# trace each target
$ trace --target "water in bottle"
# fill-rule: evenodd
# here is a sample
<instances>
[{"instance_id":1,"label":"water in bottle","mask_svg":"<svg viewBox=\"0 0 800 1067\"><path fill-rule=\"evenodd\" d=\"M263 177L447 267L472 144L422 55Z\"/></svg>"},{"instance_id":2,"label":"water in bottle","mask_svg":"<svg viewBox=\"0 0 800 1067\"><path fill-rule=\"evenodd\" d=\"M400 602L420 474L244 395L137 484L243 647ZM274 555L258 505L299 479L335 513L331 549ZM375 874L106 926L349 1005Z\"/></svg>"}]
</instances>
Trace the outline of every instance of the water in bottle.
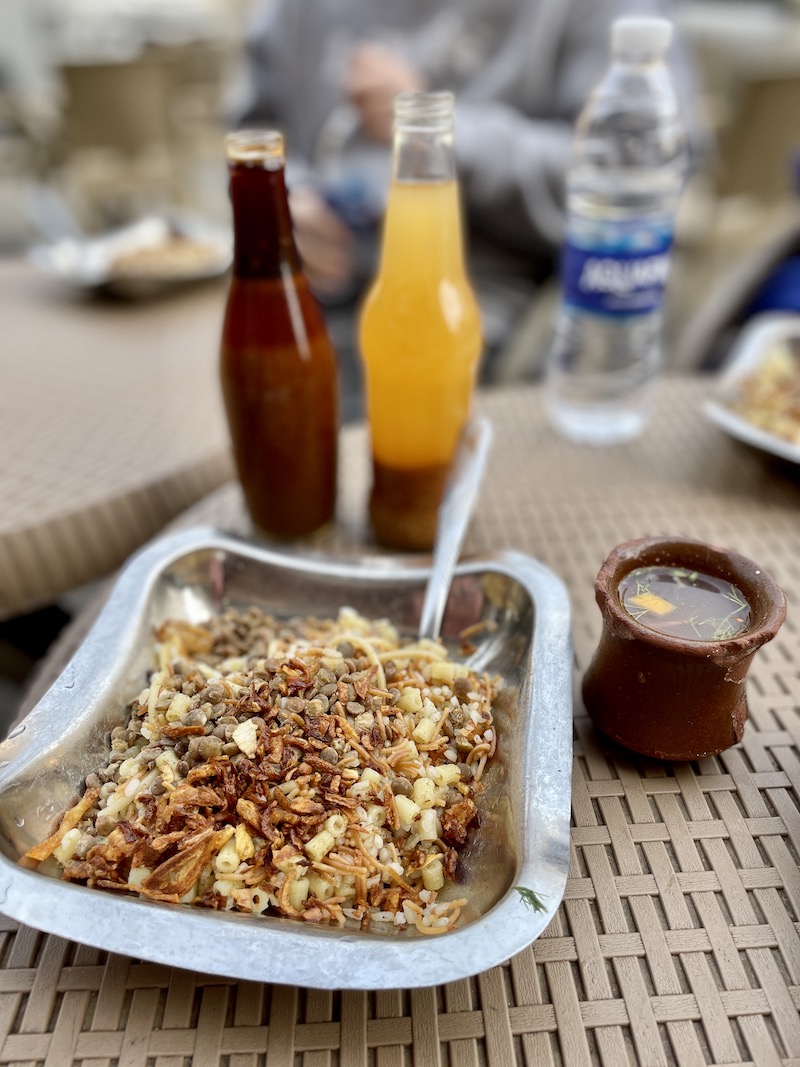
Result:
<instances>
[{"instance_id":1,"label":"water in bottle","mask_svg":"<svg viewBox=\"0 0 800 1067\"><path fill-rule=\"evenodd\" d=\"M677 204L686 169L685 137L676 97L664 56L671 37L672 25L661 18L626 18L616 20L612 28L612 63L578 119L567 185L567 222L561 269L563 297L547 360L545 383L546 410L554 426L570 439L607 445L632 439L642 431L651 413L654 388L661 365L661 317Z\"/></svg>"}]
</instances>

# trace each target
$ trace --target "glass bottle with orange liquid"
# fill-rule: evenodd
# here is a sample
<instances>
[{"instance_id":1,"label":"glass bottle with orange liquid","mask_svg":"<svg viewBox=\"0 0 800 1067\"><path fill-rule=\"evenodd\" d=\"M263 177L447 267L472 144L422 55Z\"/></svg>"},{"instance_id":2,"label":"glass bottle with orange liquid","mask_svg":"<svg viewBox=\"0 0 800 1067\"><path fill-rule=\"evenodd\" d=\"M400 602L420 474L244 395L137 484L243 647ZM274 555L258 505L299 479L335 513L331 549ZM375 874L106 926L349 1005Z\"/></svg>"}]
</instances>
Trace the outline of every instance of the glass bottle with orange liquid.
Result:
<instances>
[{"instance_id":1,"label":"glass bottle with orange liquid","mask_svg":"<svg viewBox=\"0 0 800 1067\"><path fill-rule=\"evenodd\" d=\"M478 306L465 269L460 205L453 147L454 95L444 92L399 94L395 99L393 172L384 225L379 271L363 307L360 323L360 344L365 373L366 399L372 452L373 478L369 509L375 538L386 546L410 550L429 550L434 542L438 508L463 426L468 419L482 344Z\"/></svg>"},{"instance_id":2,"label":"glass bottle with orange liquid","mask_svg":"<svg viewBox=\"0 0 800 1067\"><path fill-rule=\"evenodd\" d=\"M312 533L333 518L336 500L338 413L338 367L321 310L305 277L294 239L284 175L285 162L283 137L275 130L244 130L229 134L226 141L234 230L234 260L222 336L220 373L223 393L237 469L251 518L258 530L284 539Z\"/></svg>"}]
</instances>

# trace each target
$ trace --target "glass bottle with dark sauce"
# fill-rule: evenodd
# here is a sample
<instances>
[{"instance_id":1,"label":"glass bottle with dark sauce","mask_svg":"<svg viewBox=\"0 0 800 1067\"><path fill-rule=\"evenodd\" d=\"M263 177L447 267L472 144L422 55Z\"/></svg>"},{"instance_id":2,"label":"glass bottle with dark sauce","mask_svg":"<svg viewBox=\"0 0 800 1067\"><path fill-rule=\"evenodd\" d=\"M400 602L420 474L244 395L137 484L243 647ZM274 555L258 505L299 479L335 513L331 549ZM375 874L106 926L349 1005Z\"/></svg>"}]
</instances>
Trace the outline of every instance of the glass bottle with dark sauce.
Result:
<instances>
[{"instance_id":1,"label":"glass bottle with dark sauce","mask_svg":"<svg viewBox=\"0 0 800 1067\"><path fill-rule=\"evenodd\" d=\"M234 260L222 336L220 369L222 389L236 464L249 513L257 529L282 539L303 536L325 525L334 517L336 498L338 411L338 367L320 308L308 285L294 240L285 181L283 137L275 130L248 130L229 134L226 141L234 231Z\"/></svg>"}]
</instances>

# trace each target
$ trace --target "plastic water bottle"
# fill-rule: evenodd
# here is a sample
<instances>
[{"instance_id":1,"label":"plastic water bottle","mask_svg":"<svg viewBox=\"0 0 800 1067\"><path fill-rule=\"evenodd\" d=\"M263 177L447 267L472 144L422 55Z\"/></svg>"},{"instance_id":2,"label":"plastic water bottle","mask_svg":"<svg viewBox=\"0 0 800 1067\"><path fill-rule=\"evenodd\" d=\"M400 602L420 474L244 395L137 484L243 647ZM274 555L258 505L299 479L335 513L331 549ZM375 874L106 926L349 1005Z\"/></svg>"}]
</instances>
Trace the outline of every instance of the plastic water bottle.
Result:
<instances>
[{"instance_id":1,"label":"plastic water bottle","mask_svg":"<svg viewBox=\"0 0 800 1067\"><path fill-rule=\"evenodd\" d=\"M629 440L641 433L651 414L654 389L661 364L661 318L677 204L686 171L685 135L672 82L664 58L672 33L672 24L660 18L628 17L615 20L611 30L612 62L578 118L567 185L567 222L561 269L563 297L546 364L545 387L546 408L553 425L568 438L595 444L610 444Z\"/></svg>"}]
</instances>

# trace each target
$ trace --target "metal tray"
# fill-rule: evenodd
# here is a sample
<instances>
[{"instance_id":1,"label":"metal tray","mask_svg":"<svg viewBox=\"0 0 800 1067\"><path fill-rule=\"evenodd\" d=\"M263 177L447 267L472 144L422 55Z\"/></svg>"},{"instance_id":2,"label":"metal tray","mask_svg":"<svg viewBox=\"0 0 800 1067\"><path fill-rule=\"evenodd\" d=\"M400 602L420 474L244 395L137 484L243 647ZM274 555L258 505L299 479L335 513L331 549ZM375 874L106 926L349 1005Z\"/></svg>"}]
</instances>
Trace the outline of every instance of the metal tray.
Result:
<instances>
[{"instance_id":1,"label":"metal tray","mask_svg":"<svg viewBox=\"0 0 800 1067\"><path fill-rule=\"evenodd\" d=\"M36 928L130 956L224 976L321 988L370 989L427 986L466 977L500 963L530 944L549 923L563 895L568 868L572 721L572 664L569 602L563 583L539 562L514 552L497 553L459 565L442 627L445 638L480 620L493 620L469 660L480 669L502 674L513 695L497 710L498 753L486 777L482 822L463 858L464 883L455 890L471 899L455 931L438 936L317 926L275 916L259 917L150 902L68 883L16 864L27 848L48 835L88 775L108 752L110 730L124 721L126 703L141 690L152 659L152 626L170 615L198 621L227 605L257 604L280 616L310 613L330 615L346 604L369 616L387 618L415 633L428 570L403 560L380 557L348 562L278 552L210 530L197 529L155 541L127 563L93 629L54 685L0 748L0 911ZM527 886L541 895L546 910L536 913L512 887Z\"/></svg>"}]
</instances>

